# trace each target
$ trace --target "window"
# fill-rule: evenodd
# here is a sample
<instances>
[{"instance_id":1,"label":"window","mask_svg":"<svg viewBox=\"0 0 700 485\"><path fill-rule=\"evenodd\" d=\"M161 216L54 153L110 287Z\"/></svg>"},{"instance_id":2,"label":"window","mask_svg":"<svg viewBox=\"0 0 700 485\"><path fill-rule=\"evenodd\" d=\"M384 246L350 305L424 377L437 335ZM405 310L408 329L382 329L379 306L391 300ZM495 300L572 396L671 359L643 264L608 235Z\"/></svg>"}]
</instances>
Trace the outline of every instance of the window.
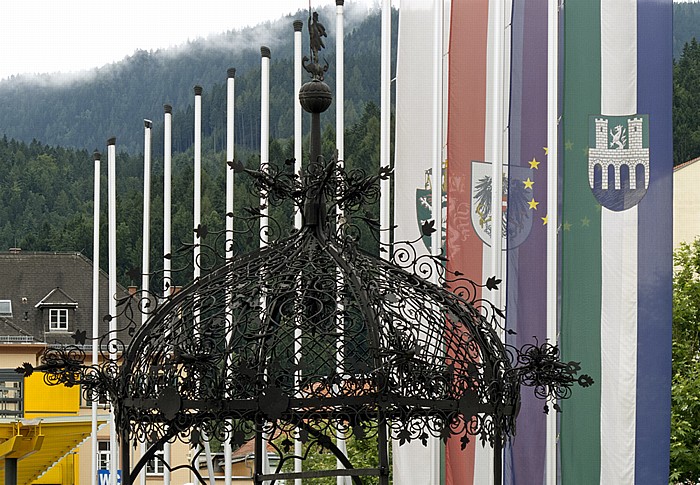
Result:
<instances>
[{"instance_id":1,"label":"window","mask_svg":"<svg viewBox=\"0 0 700 485\"><path fill-rule=\"evenodd\" d=\"M100 440L98 443L98 470L109 470L110 466L110 441Z\"/></svg>"},{"instance_id":2,"label":"window","mask_svg":"<svg viewBox=\"0 0 700 485\"><path fill-rule=\"evenodd\" d=\"M146 471L147 475L164 475L165 469L163 458L163 450L162 448L155 452L154 457L147 462L146 467Z\"/></svg>"},{"instance_id":3,"label":"window","mask_svg":"<svg viewBox=\"0 0 700 485\"><path fill-rule=\"evenodd\" d=\"M0 317L12 317L12 304L11 300L0 300Z\"/></svg>"},{"instance_id":4,"label":"window","mask_svg":"<svg viewBox=\"0 0 700 485\"><path fill-rule=\"evenodd\" d=\"M62 309L51 308L49 311L49 331L68 331L68 309Z\"/></svg>"},{"instance_id":5,"label":"window","mask_svg":"<svg viewBox=\"0 0 700 485\"><path fill-rule=\"evenodd\" d=\"M16 374L12 375L15 372L11 370L0 370L0 417L21 417L23 414L22 404L23 400L22 391L22 377Z\"/></svg>"}]
</instances>

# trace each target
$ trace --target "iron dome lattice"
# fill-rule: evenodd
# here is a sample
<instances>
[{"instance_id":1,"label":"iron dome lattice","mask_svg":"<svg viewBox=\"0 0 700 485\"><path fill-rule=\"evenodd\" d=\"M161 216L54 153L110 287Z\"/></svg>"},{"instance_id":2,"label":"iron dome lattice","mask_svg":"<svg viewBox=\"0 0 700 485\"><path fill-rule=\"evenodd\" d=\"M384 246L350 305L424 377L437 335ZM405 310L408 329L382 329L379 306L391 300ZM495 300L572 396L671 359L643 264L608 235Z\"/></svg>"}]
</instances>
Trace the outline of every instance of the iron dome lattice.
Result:
<instances>
[{"instance_id":1,"label":"iron dome lattice","mask_svg":"<svg viewBox=\"0 0 700 485\"><path fill-rule=\"evenodd\" d=\"M298 477L349 475L359 484L363 475L378 475L380 483L388 483L388 440L401 442L459 436L464 447L470 438L498 447L515 433L522 385L533 386L536 396L551 402L568 397L574 384L590 385L589 376L577 377L578 363L560 363L558 349L548 343L516 349L505 344L500 335L504 314L480 295L500 283L491 277L484 287L447 270L442 257L418 254L421 239L380 247L381 259L360 248L361 234L377 234L379 224L363 211L379 197L378 182L392 175L387 167L371 175L320 156L320 113L330 105L330 90L321 80L324 71L316 62L305 67L315 77L299 93L305 108L312 113L312 159L303 176L269 166L253 171L234 161L229 169L250 176L255 195L264 195L271 206L289 201L304 214L303 228L284 235L274 220L260 228L261 211L251 207L245 216L235 216L243 229L233 234L195 228L195 243L180 250L188 254L198 244L208 257L198 261L203 276L161 301L154 294L138 293L119 302L120 314L132 339L126 344L109 334L103 337L103 365L87 366L82 348L86 335L75 334L76 346L48 349L40 367L48 382L82 386L88 398L106 394L113 405L122 442L147 441L153 446L132 469L128 451L123 455L124 483L131 484L143 466L167 440L197 443L203 436L240 445L255 436L257 458L268 440L281 458L275 470L267 474L257 459L255 483ZM305 454L315 447L332 451L343 463L346 470L286 473L283 466L296 456L290 451L295 436L304 443ZM379 467L357 470L332 441L337 431L360 439L377 436ZM270 241L267 247L227 259L217 248L230 247L241 234L261 236ZM36 369L27 364L18 370L28 376ZM427 222L422 229L428 235L433 227ZM142 312L148 312L148 320L141 326Z\"/></svg>"}]
</instances>

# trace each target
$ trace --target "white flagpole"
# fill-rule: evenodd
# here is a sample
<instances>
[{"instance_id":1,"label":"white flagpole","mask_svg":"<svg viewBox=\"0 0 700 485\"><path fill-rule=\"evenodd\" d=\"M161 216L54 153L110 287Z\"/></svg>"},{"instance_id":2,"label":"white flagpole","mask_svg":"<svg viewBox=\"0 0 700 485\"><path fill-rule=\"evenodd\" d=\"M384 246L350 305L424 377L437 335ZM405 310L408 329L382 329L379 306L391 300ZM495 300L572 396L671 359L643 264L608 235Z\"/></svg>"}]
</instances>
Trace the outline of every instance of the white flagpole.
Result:
<instances>
[{"instance_id":1,"label":"white flagpole","mask_svg":"<svg viewBox=\"0 0 700 485\"><path fill-rule=\"evenodd\" d=\"M227 71L227 137L226 162L234 162L234 119L235 97L235 68L229 68ZM226 221L227 241L226 256L229 261L234 255L232 243L234 226L232 217L230 217L234 210L234 170L227 166L226 189Z\"/></svg>"},{"instance_id":2,"label":"white flagpole","mask_svg":"<svg viewBox=\"0 0 700 485\"><path fill-rule=\"evenodd\" d=\"M202 133L202 120L201 109L202 87L198 85L194 87L195 100L194 107L194 198L193 202L194 210L194 228L199 229L201 225L201 169ZM201 249L201 236L197 235L194 242L193 261L193 276L195 281L199 279L201 275L200 259ZM215 485L215 481L210 447L207 436L203 434L203 438L207 469L210 485ZM195 325L195 334L199 333L200 316L195 309L194 321Z\"/></svg>"},{"instance_id":3,"label":"white flagpole","mask_svg":"<svg viewBox=\"0 0 700 485\"><path fill-rule=\"evenodd\" d=\"M443 103L444 99L443 92L443 81L444 67L443 63L444 47L444 0L435 0L438 7L434 9L433 30L433 45L434 49L433 56L433 116L431 186L431 214L435 230L431 236L431 251L434 256L442 256L442 230L443 226L442 209L442 182L444 157L443 152ZM436 440L432 439L430 445L426 450L430 455L431 471L430 469L431 482L440 483L441 474L440 465L441 446L437 445ZM434 270L433 283L439 284L439 272Z\"/></svg>"},{"instance_id":4,"label":"white flagpole","mask_svg":"<svg viewBox=\"0 0 700 485\"><path fill-rule=\"evenodd\" d=\"M100 173L101 154L95 150L93 155L94 161L94 186L93 219L93 281L92 304L92 365L97 366L99 362L99 294L100 264L99 266L100 252ZM97 485L98 461L97 456L98 452L97 429L98 431L97 420L98 397L93 395L91 402L91 447L92 454L91 469L92 473L91 480L91 485Z\"/></svg>"},{"instance_id":5,"label":"white flagpole","mask_svg":"<svg viewBox=\"0 0 700 485\"><path fill-rule=\"evenodd\" d=\"M557 305L557 256L558 246L557 242L558 218L558 64L558 10L559 0L549 0L548 9L548 54L547 145L548 149L547 162L547 204L548 210L547 245L547 336L551 344L558 344ZM556 413L549 413L546 419L546 453L545 457L546 485L557 485L557 420Z\"/></svg>"},{"instance_id":6,"label":"white flagpole","mask_svg":"<svg viewBox=\"0 0 700 485\"><path fill-rule=\"evenodd\" d=\"M202 86L194 86L195 99L194 103L194 198L193 202L194 212L194 228L197 229L201 226L201 142L202 130L201 121L201 106ZM201 275L200 261L201 246L201 240L197 237L195 241L194 250L194 271L193 276L196 281ZM196 326L200 323L197 318Z\"/></svg>"},{"instance_id":7,"label":"white flagpole","mask_svg":"<svg viewBox=\"0 0 700 485\"><path fill-rule=\"evenodd\" d=\"M232 216L234 209L234 171L232 167L226 166L226 257L228 263L234 257L233 242L234 221ZM227 137L226 162L233 162L234 158L234 118L235 96L235 69L230 67L227 71ZM231 440L227 439L224 443L224 479L225 485L232 485L232 449ZM230 352L230 344L232 339L233 309L229 301L227 308L227 344ZM227 366L230 365L230 355L227 355ZM232 424L232 420L228 421Z\"/></svg>"},{"instance_id":8,"label":"white flagpole","mask_svg":"<svg viewBox=\"0 0 700 485\"><path fill-rule=\"evenodd\" d=\"M303 137L302 130L302 107L299 98L299 92L302 86L302 33L303 23L300 19L293 22L294 34L294 151L295 163L294 168L295 174L300 178L302 174L302 159L303 155L302 148ZM302 210L295 207L295 213L294 226L298 231L302 226Z\"/></svg>"},{"instance_id":9,"label":"white flagpole","mask_svg":"<svg viewBox=\"0 0 700 485\"><path fill-rule=\"evenodd\" d=\"M261 50L261 126L260 171L267 171L269 164L269 112L270 66L271 50L267 47L262 45ZM260 220L260 249L265 248L268 244L268 230L269 220L268 216L269 212L267 195L262 193L260 202L262 216ZM262 461L263 474L270 474L270 466L267 453L267 438L264 434L262 444L262 456L259 457ZM263 314L266 310L266 303L265 290L263 293L261 304ZM265 485L270 481L264 481Z\"/></svg>"},{"instance_id":10,"label":"white flagpole","mask_svg":"<svg viewBox=\"0 0 700 485\"><path fill-rule=\"evenodd\" d=\"M150 258L150 201L151 155L151 132L152 122L144 118L144 182L143 205L143 225L142 248L142 277L141 288L142 292L141 307L142 326L146 321L150 310L147 303L149 288ZM146 453L146 443L141 441L140 446L141 457ZM146 485L146 473L140 473L140 485Z\"/></svg>"},{"instance_id":11,"label":"white flagpole","mask_svg":"<svg viewBox=\"0 0 700 485\"><path fill-rule=\"evenodd\" d=\"M270 162L269 157L269 108L270 64L271 52L268 47L262 46L261 49L261 128L260 167L261 171L267 171ZM262 217L260 221L261 235L260 248L268 246L268 217L269 211L266 194L263 194L260 201Z\"/></svg>"},{"instance_id":12,"label":"white flagpole","mask_svg":"<svg viewBox=\"0 0 700 485\"><path fill-rule=\"evenodd\" d=\"M172 198L171 193L172 165L172 107L166 104L164 107L164 206L163 229L163 248L164 256L171 254L171 231L172 207L171 202ZM172 293L173 287L173 283L171 280L171 261L170 257L164 257L163 262L163 297L166 298Z\"/></svg>"},{"instance_id":13,"label":"white flagpole","mask_svg":"<svg viewBox=\"0 0 700 485\"><path fill-rule=\"evenodd\" d=\"M433 81L434 85L433 98L433 127L432 146L433 152L431 186L432 210L431 216L435 224L435 231L432 235L431 245L433 255L438 256L442 254L442 194L443 142L443 60L444 50L443 46L444 30L444 0L436 0L439 8L435 9L434 28ZM439 275L435 271L436 282Z\"/></svg>"},{"instance_id":14,"label":"white flagpole","mask_svg":"<svg viewBox=\"0 0 700 485\"><path fill-rule=\"evenodd\" d=\"M147 305L147 301L143 300L147 296L149 289L150 257L150 210L151 168L151 135L152 121L144 119L144 184L143 207L143 226L142 249L142 279L141 288L143 293L142 302L142 324L146 322L150 310Z\"/></svg>"},{"instance_id":15,"label":"white flagpole","mask_svg":"<svg viewBox=\"0 0 700 485\"><path fill-rule=\"evenodd\" d=\"M344 41L344 0L336 0L336 132L336 143L337 157L339 165L344 165ZM337 305L336 322L340 337L338 338L336 359L337 363L337 372L342 376L344 372L344 325L342 296L341 291L344 286L343 274L337 269L336 284L337 288L336 307ZM336 435L336 443L339 450L347 456L347 450L345 433L338 429ZM341 208L336 205L336 220L339 226L345 217ZM337 485L349 485L349 477L340 476L336 478ZM336 463L337 469L344 469L342 462L337 458Z\"/></svg>"},{"instance_id":16,"label":"white flagpole","mask_svg":"<svg viewBox=\"0 0 700 485\"><path fill-rule=\"evenodd\" d=\"M109 315L112 317L109 322L109 336L108 343L110 360L114 361L117 357L116 350L116 337L115 333L117 328L116 321L117 310L116 305L117 282L116 257L117 253L116 238L116 138L112 137L108 141L108 258ZM110 485L117 485L118 455L118 442L113 403L110 407Z\"/></svg>"},{"instance_id":17,"label":"white flagpole","mask_svg":"<svg viewBox=\"0 0 700 485\"><path fill-rule=\"evenodd\" d=\"M344 0L336 0L336 147L338 154L338 159L344 162Z\"/></svg>"},{"instance_id":18,"label":"white flagpole","mask_svg":"<svg viewBox=\"0 0 700 485\"><path fill-rule=\"evenodd\" d=\"M294 170L297 177L301 177L302 173L302 107L298 97L302 84L302 33L303 23L300 19L293 22L294 34L294 146L295 166ZM302 334L301 329L298 325L295 329L294 336L295 365L297 369L295 372L295 389L299 391L301 380L301 373L299 366L301 359L301 346ZM302 226L302 213L301 208L295 208L295 212L294 227L299 231ZM296 435L295 442L294 452L296 456L302 456L303 450L302 442ZM302 471L302 459L294 459L294 469L297 473ZM302 485L302 479L295 479L295 485Z\"/></svg>"},{"instance_id":19,"label":"white flagpole","mask_svg":"<svg viewBox=\"0 0 700 485\"><path fill-rule=\"evenodd\" d=\"M506 33L505 8L504 3L499 0L489 1L489 37L492 42L493 61L488 63L490 71L490 76L493 81L488 102L491 106L492 115L489 129L491 137L486 154L492 165L491 230L490 271L485 277L494 277L503 280L503 186L504 158L506 153L505 136L506 118L505 111L507 106L504 101L506 80L505 76L506 50L505 41ZM498 476L502 477L502 470L495 467L502 467L502 447L487 450L488 462ZM502 285L496 290L490 290L490 301L498 308L503 308L503 294ZM494 473L490 472L488 480L490 484L495 481ZM501 339L505 339L505 332L501 329L497 329Z\"/></svg>"},{"instance_id":20,"label":"white flagpole","mask_svg":"<svg viewBox=\"0 0 700 485\"><path fill-rule=\"evenodd\" d=\"M391 62L391 0L382 0L381 23L380 90L380 167L389 167L391 162L390 157L390 138ZM384 259L390 258L389 247L391 239L390 234L391 220L390 205L391 195L391 184L389 179L380 181L380 244L386 251L380 253Z\"/></svg>"},{"instance_id":21,"label":"white flagpole","mask_svg":"<svg viewBox=\"0 0 700 485\"><path fill-rule=\"evenodd\" d=\"M164 107L164 206L163 229L163 255L171 255L171 187L172 165L172 107L166 104ZM170 295L172 290L171 271L171 261L170 257L163 257L163 298L166 299ZM165 463L169 464L171 460L171 446L170 442L165 442L163 450L163 458ZM163 480L163 485L170 485L171 475L169 469L165 466Z\"/></svg>"},{"instance_id":22,"label":"white flagpole","mask_svg":"<svg viewBox=\"0 0 700 485\"><path fill-rule=\"evenodd\" d=\"M489 16L492 22L491 29L493 29L493 48L495 59L490 65L493 71L492 76L494 87L491 91L492 95L490 101L493 107L492 127L491 127L493 139L490 145L491 149L488 155L492 165L492 196L491 204L492 208L491 261L491 272L487 277L494 276L500 279L502 263L502 241L503 233L502 229L503 203L503 149L504 145L503 126L503 93L502 88L504 80L503 57L504 50L503 27L502 21L503 17L503 6L501 1L494 1L489 3L493 8L493 14ZM497 307L501 307L501 292L497 290L492 290L492 301Z\"/></svg>"}]
</instances>

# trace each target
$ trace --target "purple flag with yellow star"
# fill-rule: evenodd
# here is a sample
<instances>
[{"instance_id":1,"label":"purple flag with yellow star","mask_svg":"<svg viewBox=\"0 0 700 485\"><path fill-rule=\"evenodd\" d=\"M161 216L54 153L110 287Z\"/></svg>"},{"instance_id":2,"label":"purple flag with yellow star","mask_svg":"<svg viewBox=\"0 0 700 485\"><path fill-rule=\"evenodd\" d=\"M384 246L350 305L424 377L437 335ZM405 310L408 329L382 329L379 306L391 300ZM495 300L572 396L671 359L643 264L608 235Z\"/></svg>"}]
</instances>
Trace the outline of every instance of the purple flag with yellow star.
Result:
<instances>
[{"instance_id":1,"label":"purple flag with yellow star","mask_svg":"<svg viewBox=\"0 0 700 485\"><path fill-rule=\"evenodd\" d=\"M507 238L507 327L517 333L509 337L509 343L519 348L526 344L542 343L546 340L547 238L548 204L547 195L547 3L537 0L520 0L513 3L511 94L507 211L504 234ZM543 411L544 402L535 398L529 387L522 390L522 405L517 424L517 434L505 451L504 470L504 484L543 484L545 476L546 416Z\"/></svg>"}]
</instances>

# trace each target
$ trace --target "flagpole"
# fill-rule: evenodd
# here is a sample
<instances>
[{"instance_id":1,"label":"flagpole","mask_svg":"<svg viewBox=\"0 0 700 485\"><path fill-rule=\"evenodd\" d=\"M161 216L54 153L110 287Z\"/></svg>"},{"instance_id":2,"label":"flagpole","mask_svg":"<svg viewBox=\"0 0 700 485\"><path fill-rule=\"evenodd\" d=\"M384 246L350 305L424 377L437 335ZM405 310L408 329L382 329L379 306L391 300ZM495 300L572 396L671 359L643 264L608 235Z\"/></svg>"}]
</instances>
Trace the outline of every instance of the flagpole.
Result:
<instances>
[{"instance_id":1,"label":"flagpole","mask_svg":"<svg viewBox=\"0 0 700 485\"><path fill-rule=\"evenodd\" d=\"M171 203L172 199L171 190L172 168L172 107L166 104L164 107L164 200L163 233L163 251L164 255L163 264L163 297L166 298L172 293L173 283L171 280L171 231L172 207Z\"/></svg>"},{"instance_id":2,"label":"flagpole","mask_svg":"<svg viewBox=\"0 0 700 485\"><path fill-rule=\"evenodd\" d=\"M493 28L493 47L495 60L491 63L493 84L491 101L494 115L491 120L492 140L489 156L492 166L492 199L491 204L492 208L491 261L491 274L486 276L500 278L502 263L502 241L503 233L502 229L503 189L503 149L504 145L503 126L503 94L502 89L504 80L503 57L504 50L503 27L501 23L503 16L503 7L501 1L495 1L490 3L493 7L493 13L491 18L494 23ZM501 291L492 289L492 301L497 307L501 307Z\"/></svg>"},{"instance_id":3,"label":"flagpole","mask_svg":"<svg viewBox=\"0 0 700 485\"><path fill-rule=\"evenodd\" d=\"M295 159L294 172L297 177L301 177L302 173L302 107L298 97L302 84L302 34L303 22L299 20L293 21L294 35L294 153ZM295 369L295 389L299 392L301 383L301 371L299 365L301 361L301 345L302 335L301 328L297 325L294 331L294 339ZM302 226L302 215L301 208L296 207L294 217L294 227L299 231ZM302 443L298 435L295 438L295 456L301 457L303 452ZM301 458L294 458L294 470L298 473L302 472L302 462ZM302 479L299 478L294 480L295 485L302 485Z\"/></svg>"},{"instance_id":4,"label":"flagpole","mask_svg":"<svg viewBox=\"0 0 700 485\"><path fill-rule=\"evenodd\" d=\"M336 123L336 144L337 158L339 166L344 167L344 41L344 0L336 0ZM338 375L344 375L344 325L342 297L341 291L344 286L343 276L339 269L336 272L336 286L337 290L336 303L336 321L339 337L337 343L336 363ZM338 429L336 435L336 443L340 452L347 455L347 450L345 433ZM344 219L343 209L336 205L336 219L338 226L339 231ZM336 481L337 485L349 485L349 477L337 476ZM336 459L336 469L345 469L340 460Z\"/></svg>"},{"instance_id":5,"label":"flagpole","mask_svg":"<svg viewBox=\"0 0 700 485\"><path fill-rule=\"evenodd\" d=\"M503 266L502 262L503 254L503 174L505 146L504 127L505 129L504 102L505 38L504 5L500 0L488 2L493 11L489 15L491 38L493 42L493 61L489 63L493 85L490 90L491 96L490 102L493 108L490 128L492 137L488 156L492 164L491 221L491 261L490 274L484 276L502 279ZM488 451L493 454L493 483L497 485L501 483L502 475L502 446L498 441L493 449ZM498 309L503 307L502 291L494 288L491 292L491 301ZM505 337L505 332L500 327L497 331L503 341Z\"/></svg>"},{"instance_id":6,"label":"flagpole","mask_svg":"<svg viewBox=\"0 0 700 485\"><path fill-rule=\"evenodd\" d=\"M558 304L557 295L557 278L558 274L557 261L558 246L557 242L558 218L558 63L558 12L559 0L548 0L548 64L547 125L547 145L548 149L547 160L547 220L547 309L546 314L547 336L550 343L558 344L557 311ZM546 436L545 469L546 485L557 485L557 413L549 413L546 418Z\"/></svg>"},{"instance_id":7,"label":"flagpole","mask_svg":"<svg viewBox=\"0 0 700 485\"><path fill-rule=\"evenodd\" d=\"M201 229L201 174L202 128L202 87L197 85L194 89L195 98L194 103L194 183L193 212L194 226L195 230ZM194 281L198 281L201 275L200 259L201 251L201 233L196 231L193 252L193 275ZM209 477L210 485L214 485L214 475L212 459L209 442L205 434L204 437L204 447L207 470ZM199 310L195 309L194 313L195 335L198 335L200 320Z\"/></svg>"},{"instance_id":8,"label":"flagpole","mask_svg":"<svg viewBox=\"0 0 700 485\"><path fill-rule=\"evenodd\" d=\"M146 323L149 311L148 299L149 291L150 255L150 206L151 164L151 130L152 124L151 120L144 119L144 184L143 201L142 242L142 275L141 288L142 294L140 303L141 319L142 326ZM142 457L146 452L146 442L140 442L140 452ZM146 473L140 473L140 485L146 485Z\"/></svg>"},{"instance_id":9,"label":"flagpole","mask_svg":"<svg viewBox=\"0 0 700 485\"><path fill-rule=\"evenodd\" d=\"M96 367L99 362L99 287L100 267L99 265L100 253L100 172L101 154L96 150L93 155L94 161L94 191L93 214L93 281L92 304L92 365ZM92 485L97 485L98 461L97 457L98 451L97 428L97 412L99 396L92 394L91 399L91 446L92 456L91 467L92 471L91 482Z\"/></svg>"},{"instance_id":10,"label":"flagpole","mask_svg":"<svg viewBox=\"0 0 700 485\"><path fill-rule=\"evenodd\" d=\"M269 110L270 72L270 66L271 52L269 47L263 46L260 48L261 54L261 130L260 153L260 171L267 171L270 163L269 156L269 132L270 114ZM266 193L261 193L260 202L261 209L260 228L260 248L262 249L268 246L269 240L269 213L268 202ZM263 432L261 456L255 458L261 460L262 474L270 474L270 466L267 453L267 442L269 437ZM263 288L261 300L261 314L265 313L267 309L267 303L264 289ZM269 480L263 483L268 484Z\"/></svg>"},{"instance_id":11,"label":"flagpole","mask_svg":"<svg viewBox=\"0 0 700 485\"><path fill-rule=\"evenodd\" d=\"M391 73L391 0L382 0L381 20L380 93L380 167L389 167L391 163L390 156L390 127ZM380 245L386 251L379 251L383 258L387 260L390 256L389 246L391 239L390 235L391 219L390 209L391 189L390 179L380 181Z\"/></svg>"},{"instance_id":12,"label":"flagpole","mask_svg":"<svg viewBox=\"0 0 700 485\"><path fill-rule=\"evenodd\" d=\"M444 49L444 0L436 0L437 7L434 11L433 38L433 114L431 185L431 216L434 223L434 231L431 236L431 251L434 256L438 257L442 256L443 224L443 211L442 207L443 187L442 179L443 173L443 142L444 138L443 129L444 102L443 87L444 67L443 63ZM426 451L430 453L431 473L431 483L440 483L441 477L441 461L442 447L435 439ZM436 270L433 274L433 284L440 284L440 272Z\"/></svg>"},{"instance_id":13,"label":"flagpole","mask_svg":"<svg viewBox=\"0 0 700 485\"><path fill-rule=\"evenodd\" d=\"M172 107L166 104L164 107L164 206L163 229L163 253L165 257L163 259L163 298L167 299L172 290L171 271L171 186L172 164ZM163 449L163 456L164 462L169 464L171 459L171 446L170 442L165 442ZM163 485L170 485L171 475L169 468L164 467Z\"/></svg>"},{"instance_id":14,"label":"flagpole","mask_svg":"<svg viewBox=\"0 0 700 485\"><path fill-rule=\"evenodd\" d=\"M433 82L434 86L433 95L433 127L432 142L433 152L431 174L431 208L432 212L431 216L434 222L434 230L431 242L433 256L442 256L442 189L443 143L443 70L444 4L443 0L436 0L439 6L435 9L434 28ZM435 284L439 279L439 274L435 272Z\"/></svg>"},{"instance_id":15,"label":"flagpole","mask_svg":"<svg viewBox=\"0 0 700 485\"><path fill-rule=\"evenodd\" d=\"M149 285L150 261L150 200L151 178L151 135L152 121L144 118L144 178L143 213L142 254L142 278L141 287L143 294L141 302L142 324L145 323L148 317L149 308L146 299L148 297Z\"/></svg>"},{"instance_id":16,"label":"flagpole","mask_svg":"<svg viewBox=\"0 0 700 485\"><path fill-rule=\"evenodd\" d=\"M194 103L194 196L193 203L194 211L193 216L195 229L199 229L201 224L201 137L202 133L201 122L201 106L202 86L195 86L194 89L195 98ZM193 271L194 280L197 281L201 273L200 265L201 241L198 234L197 234L194 246L193 257L194 266ZM199 323L197 318L196 324Z\"/></svg>"},{"instance_id":17,"label":"flagpole","mask_svg":"<svg viewBox=\"0 0 700 485\"><path fill-rule=\"evenodd\" d=\"M110 361L115 361L117 357L116 348L116 317L117 313L116 302L117 285L116 260L117 251L116 242L116 138L112 137L107 141L108 147L108 260L109 314L111 318L109 322L109 335L108 344ZM118 455L118 442L114 410L114 404L110 404L110 485L117 485ZM123 446L129 446L125 442Z\"/></svg>"},{"instance_id":18,"label":"flagpole","mask_svg":"<svg viewBox=\"0 0 700 485\"><path fill-rule=\"evenodd\" d=\"M268 47L262 46L261 49L261 122L260 171L267 171L270 162L269 157L269 106L270 66L271 52ZM265 248L268 244L268 219L269 211L267 203L267 195L263 193L260 199L261 209L260 230L260 248Z\"/></svg>"},{"instance_id":19,"label":"flagpole","mask_svg":"<svg viewBox=\"0 0 700 485\"><path fill-rule=\"evenodd\" d=\"M227 262L232 261L234 254L233 246L234 222L233 218L234 204L234 172L233 167L227 165L226 170L226 258ZM235 69L230 67L227 71L227 136L226 161L231 164L234 160L234 119L235 97ZM224 479L225 485L232 485L232 447L231 440L227 438L224 442ZM229 295L227 305L227 331L226 338L229 351L232 339L233 319L233 309L231 303L232 295ZM227 354L227 368L230 368L230 354ZM232 427L234 421L230 420L228 424Z\"/></svg>"}]
</instances>

